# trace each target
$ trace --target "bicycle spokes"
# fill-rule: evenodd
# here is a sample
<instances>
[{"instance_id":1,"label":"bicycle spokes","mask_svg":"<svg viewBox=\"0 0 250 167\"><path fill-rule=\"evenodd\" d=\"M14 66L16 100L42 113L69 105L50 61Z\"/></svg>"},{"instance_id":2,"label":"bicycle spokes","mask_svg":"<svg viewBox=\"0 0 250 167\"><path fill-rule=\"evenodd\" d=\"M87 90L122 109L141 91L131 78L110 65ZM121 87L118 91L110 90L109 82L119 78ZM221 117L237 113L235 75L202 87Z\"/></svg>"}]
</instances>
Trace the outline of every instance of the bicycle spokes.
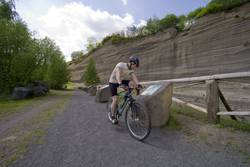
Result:
<instances>
[{"instance_id":1,"label":"bicycle spokes","mask_svg":"<svg viewBox=\"0 0 250 167\"><path fill-rule=\"evenodd\" d=\"M131 135L137 139L139 140L143 140L144 139L149 135L151 127L151 122L148 114L144 108L140 105L136 103L133 103L130 108L127 112L126 117L126 123Z\"/></svg>"}]
</instances>

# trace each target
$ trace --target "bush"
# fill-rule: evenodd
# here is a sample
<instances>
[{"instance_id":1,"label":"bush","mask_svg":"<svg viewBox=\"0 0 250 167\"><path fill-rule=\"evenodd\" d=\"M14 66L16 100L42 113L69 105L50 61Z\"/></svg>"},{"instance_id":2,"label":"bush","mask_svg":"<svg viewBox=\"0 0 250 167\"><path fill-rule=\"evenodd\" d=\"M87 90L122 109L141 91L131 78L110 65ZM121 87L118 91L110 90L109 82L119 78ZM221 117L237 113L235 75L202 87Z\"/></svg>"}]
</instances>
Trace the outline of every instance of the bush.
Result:
<instances>
[{"instance_id":1,"label":"bush","mask_svg":"<svg viewBox=\"0 0 250 167\"><path fill-rule=\"evenodd\" d=\"M161 31L167 28L173 27L177 27L176 26L178 22L178 19L176 15L172 14L170 14L164 17L164 18L159 21L159 30L161 30Z\"/></svg>"},{"instance_id":2,"label":"bush","mask_svg":"<svg viewBox=\"0 0 250 167\"><path fill-rule=\"evenodd\" d=\"M48 71L47 69L46 74L45 80L47 84L48 83L51 88L56 89L62 89L64 84L68 82L69 78L69 72L67 68L67 64L62 56L56 56L51 58L51 62L48 67Z\"/></svg>"},{"instance_id":3,"label":"bush","mask_svg":"<svg viewBox=\"0 0 250 167\"><path fill-rule=\"evenodd\" d=\"M199 8L198 8L195 10L190 12L187 17L189 19L195 19L197 17L197 13L198 14L203 10L201 9L205 9L201 7Z\"/></svg>"},{"instance_id":4,"label":"bush","mask_svg":"<svg viewBox=\"0 0 250 167\"><path fill-rule=\"evenodd\" d=\"M211 0L211 2L204 8L199 8L194 11L189 13L188 18L191 19L195 18L199 18L203 16L212 13L216 13L225 10L229 10L233 8L237 7L246 3L250 2L250 0Z\"/></svg>"},{"instance_id":5,"label":"bush","mask_svg":"<svg viewBox=\"0 0 250 167\"><path fill-rule=\"evenodd\" d=\"M147 22L147 25L145 27L145 31L147 31L147 34L146 35L154 34L158 32L160 28L159 21L159 19L155 17L154 18L150 18Z\"/></svg>"},{"instance_id":6,"label":"bush","mask_svg":"<svg viewBox=\"0 0 250 167\"><path fill-rule=\"evenodd\" d=\"M185 29L185 25L187 20L187 17L184 15L182 15L178 17L178 21L177 26L176 26L178 31L182 31Z\"/></svg>"},{"instance_id":7,"label":"bush","mask_svg":"<svg viewBox=\"0 0 250 167\"><path fill-rule=\"evenodd\" d=\"M100 79L96 71L95 64L94 60L91 58L90 58L85 70L83 78L84 78L84 82L86 86L95 85L99 83L100 83Z\"/></svg>"}]
</instances>

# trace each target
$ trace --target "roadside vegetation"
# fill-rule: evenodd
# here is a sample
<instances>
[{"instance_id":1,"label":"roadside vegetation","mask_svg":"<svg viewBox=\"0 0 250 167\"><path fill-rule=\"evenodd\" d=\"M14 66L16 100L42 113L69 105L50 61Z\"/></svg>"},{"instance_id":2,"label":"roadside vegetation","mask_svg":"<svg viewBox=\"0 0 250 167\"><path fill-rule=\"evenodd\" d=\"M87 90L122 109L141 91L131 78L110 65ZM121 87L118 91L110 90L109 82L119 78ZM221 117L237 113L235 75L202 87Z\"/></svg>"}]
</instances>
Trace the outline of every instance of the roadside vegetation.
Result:
<instances>
[{"instance_id":1,"label":"roadside vegetation","mask_svg":"<svg viewBox=\"0 0 250 167\"><path fill-rule=\"evenodd\" d=\"M216 126L219 128L228 128L232 130L238 130L244 132L250 133L250 123L241 121L237 121L233 120L229 117L227 116L220 118L220 124L219 122ZM188 107L185 107L174 104L173 103L171 108L173 113L175 114L179 114L183 115L188 116L197 120L207 123L207 115L204 113L200 112Z\"/></svg>"},{"instance_id":2,"label":"roadside vegetation","mask_svg":"<svg viewBox=\"0 0 250 167\"><path fill-rule=\"evenodd\" d=\"M49 97L53 97L59 95L59 92L55 90L51 90L48 94L47 96L44 96L32 98L20 100L13 100L9 98L0 98L0 120L1 120L7 116L16 113L24 111L23 112L26 110L23 111L22 108L25 108L27 106L32 106L38 103L39 103L45 99Z\"/></svg>"},{"instance_id":3,"label":"roadside vegetation","mask_svg":"<svg viewBox=\"0 0 250 167\"><path fill-rule=\"evenodd\" d=\"M43 39L37 39L33 37L33 33L28 29L26 23L23 21L15 10L15 1L13 0L8 1L4 0L0 0L0 47L0 94L10 94L15 86L26 86L34 81L41 81L48 84L51 88L58 89L62 88L63 84L67 82L69 78L69 72L67 68L67 64L62 53L59 48L54 41L46 37Z\"/></svg>"},{"instance_id":4,"label":"roadside vegetation","mask_svg":"<svg viewBox=\"0 0 250 167\"><path fill-rule=\"evenodd\" d=\"M91 58L90 58L87 65L83 76L85 85L87 86L96 85L99 83L100 83L100 79L96 70L95 65L95 61Z\"/></svg>"}]
</instances>

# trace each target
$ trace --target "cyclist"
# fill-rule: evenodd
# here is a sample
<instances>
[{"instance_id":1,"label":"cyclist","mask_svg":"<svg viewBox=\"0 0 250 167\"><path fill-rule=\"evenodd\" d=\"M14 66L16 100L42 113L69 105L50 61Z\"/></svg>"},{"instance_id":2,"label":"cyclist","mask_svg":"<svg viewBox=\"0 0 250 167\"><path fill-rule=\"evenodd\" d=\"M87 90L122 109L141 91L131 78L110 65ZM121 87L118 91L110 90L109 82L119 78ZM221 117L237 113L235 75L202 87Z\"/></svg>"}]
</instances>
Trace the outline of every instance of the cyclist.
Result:
<instances>
[{"instance_id":1,"label":"cyclist","mask_svg":"<svg viewBox=\"0 0 250 167\"><path fill-rule=\"evenodd\" d=\"M139 66L139 59L135 56L131 56L128 63L120 62L116 65L111 74L109 81L109 85L111 92L112 98L111 111L111 115L112 123L117 125L118 121L115 115L116 115L116 108L118 103L117 88L120 87L126 86L127 87L137 87L139 86L139 82L134 72L134 70L138 68Z\"/></svg>"}]
</instances>

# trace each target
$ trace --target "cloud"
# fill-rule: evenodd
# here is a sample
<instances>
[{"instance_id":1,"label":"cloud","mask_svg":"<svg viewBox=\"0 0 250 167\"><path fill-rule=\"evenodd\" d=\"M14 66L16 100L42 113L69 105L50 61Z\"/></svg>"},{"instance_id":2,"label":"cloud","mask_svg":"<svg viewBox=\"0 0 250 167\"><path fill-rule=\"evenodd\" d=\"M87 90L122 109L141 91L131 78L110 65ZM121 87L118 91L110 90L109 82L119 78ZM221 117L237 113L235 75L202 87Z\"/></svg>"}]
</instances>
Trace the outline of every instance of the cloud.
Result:
<instances>
[{"instance_id":1,"label":"cloud","mask_svg":"<svg viewBox=\"0 0 250 167\"><path fill-rule=\"evenodd\" d=\"M126 6L128 1L129 0L122 0L122 3Z\"/></svg>"},{"instance_id":2,"label":"cloud","mask_svg":"<svg viewBox=\"0 0 250 167\"><path fill-rule=\"evenodd\" d=\"M147 22L148 21L142 20L140 20L140 23L136 25L137 28L141 27L146 26Z\"/></svg>"},{"instance_id":3,"label":"cloud","mask_svg":"<svg viewBox=\"0 0 250 167\"><path fill-rule=\"evenodd\" d=\"M117 32L124 29L128 26L132 25L134 22L133 16L127 13L123 17L118 15L108 13L107 11L95 10L88 6L86 6L82 3L73 2L60 7L56 7L54 6L50 7L48 11L43 15L39 17L29 17L28 22L32 22L33 28L35 29L39 36L43 37L47 36L55 41L59 46L66 57L66 60L70 60L70 54L74 51L84 50L86 46L88 37L93 37L99 40L112 33Z\"/></svg>"}]
</instances>

